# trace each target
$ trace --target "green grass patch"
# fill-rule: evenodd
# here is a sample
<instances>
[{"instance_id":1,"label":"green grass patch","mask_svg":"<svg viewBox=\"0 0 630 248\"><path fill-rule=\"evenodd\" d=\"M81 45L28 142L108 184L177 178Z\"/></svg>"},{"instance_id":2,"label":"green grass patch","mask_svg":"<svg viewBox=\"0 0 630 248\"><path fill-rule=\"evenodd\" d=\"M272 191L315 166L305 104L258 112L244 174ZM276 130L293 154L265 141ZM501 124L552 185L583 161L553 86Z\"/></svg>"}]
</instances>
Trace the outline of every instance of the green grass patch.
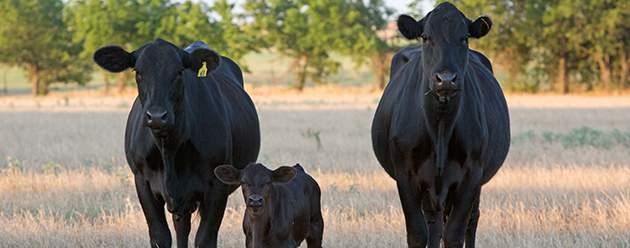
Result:
<instances>
[{"instance_id":1,"label":"green grass patch","mask_svg":"<svg viewBox=\"0 0 630 248\"><path fill-rule=\"evenodd\" d=\"M607 149L620 146L628 148L630 145L630 130L622 131L615 129L608 131L603 131L587 126L580 127L571 129L568 133L556 133L548 131L537 133L531 130L526 132L522 132L512 136L511 144L515 145L525 143L557 143L562 144L564 148L587 147L591 147Z\"/></svg>"}]
</instances>

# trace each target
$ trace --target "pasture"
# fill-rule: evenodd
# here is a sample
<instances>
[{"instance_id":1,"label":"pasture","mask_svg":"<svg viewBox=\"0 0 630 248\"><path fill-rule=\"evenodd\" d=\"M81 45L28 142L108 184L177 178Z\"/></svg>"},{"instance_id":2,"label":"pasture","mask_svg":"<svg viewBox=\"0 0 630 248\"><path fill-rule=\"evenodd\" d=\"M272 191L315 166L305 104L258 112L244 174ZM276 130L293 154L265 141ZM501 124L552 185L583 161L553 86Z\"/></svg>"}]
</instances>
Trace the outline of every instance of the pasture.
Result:
<instances>
[{"instance_id":1,"label":"pasture","mask_svg":"<svg viewBox=\"0 0 630 248\"><path fill-rule=\"evenodd\" d=\"M478 247L630 247L630 97L560 96L529 96L511 95L507 97L511 115L512 145L507 160L495 178L483 187L477 241ZM148 230L134 189L133 178L124 158L123 139L126 116L133 99L132 94L106 97L84 94L60 93L41 98L13 96L0 98L0 247L145 247L148 243ZM404 219L394 181L385 174L373 155L370 138L370 126L380 93L367 91L342 93L330 88L307 89L303 94L281 92L273 88L249 88L260 117L262 146L258 161L270 168L299 163L317 180L322 190L325 247L406 247ZM240 226L245 208L239 188L230 198L219 236L219 247L244 247L245 237ZM192 229L189 245L193 244L196 228Z\"/></svg>"}]
</instances>

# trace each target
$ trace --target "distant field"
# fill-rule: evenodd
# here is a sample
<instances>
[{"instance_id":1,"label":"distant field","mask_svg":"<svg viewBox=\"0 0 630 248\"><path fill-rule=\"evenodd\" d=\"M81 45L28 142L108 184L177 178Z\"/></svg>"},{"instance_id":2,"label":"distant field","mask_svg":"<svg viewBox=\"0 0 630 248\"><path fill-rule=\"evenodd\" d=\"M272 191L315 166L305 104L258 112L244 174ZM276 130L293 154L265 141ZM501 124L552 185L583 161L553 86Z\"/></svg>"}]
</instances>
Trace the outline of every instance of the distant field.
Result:
<instances>
[{"instance_id":1,"label":"distant field","mask_svg":"<svg viewBox=\"0 0 630 248\"><path fill-rule=\"evenodd\" d=\"M630 150L623 137L630 137L630 98L531 96L508 96L511 117L513 142L506 162L495 178L483 187L477 243L480 247L630 247ZM88 95L70 95L67 100L62 94L41 98L19 97L0 98L0 193L0 247L135 247L148 245L148 231L133 185L132 176L123 157L123 135L125 122L132 95L105 98ZM259 161L271 168L299 162L318 182L323 191L322 200L325 225L324 247L406 247L404 220L394 181L387 176L375 160L370 143L370 125L380 93L343 94L325 90L301 94L276 92L272 89L253 88L254 92L263 91L269 94L253 94L261 120L262 144ZM220 247L244 247L244 240L241 225L244 208L240 188L230 198L219 236ZM562 138L585 141L567 146ZM598 142L610 140L610 146L597 146Z\"/></svg>"},{"instance_id":2,"label":"distant field","mask_svg":"<svg viewBox=\"0 0 630 248\"><path fill-rule=\"evenodd\" d=\"M250 70L244 74L244 79L246 83L254 86L289 86L295 82L295 74L289 68L292 59L282 57L276 52L265 51L258 53L251 53L245 56L243 66ZM367 85L376 86L376 81L370 70L366 65L356 68L355 63L351 61L350 57L337 55L333 54L331 57L342 64L337 74L332 76L328 79L328 83L344 86L363 86ZM16 67L9 68L5 67L0 67L0 95L3 95L4 83L6 80L9 94L30 94L31 90L31 83L25 76L24 70ZM92 73L92 80L84 86L79 86L75 83L65 84L58 83L50 86L50 90L55 91L84 90L82 89L101 89L103 85L102 69L96 67L96 71ZM110 74L109 85L118 85L118 79L117 75ZM306 86L309 87L313 86L312 82L308 81Z\"/></svg>"}]
</instances>

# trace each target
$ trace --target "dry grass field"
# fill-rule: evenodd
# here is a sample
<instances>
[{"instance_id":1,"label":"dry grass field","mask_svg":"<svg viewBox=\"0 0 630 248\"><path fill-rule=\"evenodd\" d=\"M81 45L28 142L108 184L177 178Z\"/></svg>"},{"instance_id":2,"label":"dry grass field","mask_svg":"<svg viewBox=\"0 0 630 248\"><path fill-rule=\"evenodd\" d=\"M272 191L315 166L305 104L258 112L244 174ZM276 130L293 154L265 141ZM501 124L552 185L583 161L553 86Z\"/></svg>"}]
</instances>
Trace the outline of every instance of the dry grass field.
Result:
<instances>
[{"instance_id":1,"label":"dry grass field","mask_svg":"<svg viewBox=\"0 0 630 248\"><path fill-rule=\"evenodd\" d=\"M509 95L508 99L511 115L513 143L506 162L495 178L483 187L477 243L479 247L630 247L630 97L560 96L529 96ZM123 134L128 109L131 105L132 95L104 97L88 93L62 93L42 98L20 97L0 97L0 247L145 247L148 243L148 232L133 185L132 176L123 157ZM300 94L272 88L249 88L258 109L261 123L262 143L259 161L271 168L299 162L318 182L323 191L322 202L325 225L324 242L325 247L405 247L406 242L403 216L394 181L385 174L374 158L370 138L371 121L380 93L360 89L343 93L326 87ZM219 236L220 247L245 247L241 226L244 208L240 189L230 198ZM189 243L194 239L194 228Z\"/></svg>"}]
</instances>

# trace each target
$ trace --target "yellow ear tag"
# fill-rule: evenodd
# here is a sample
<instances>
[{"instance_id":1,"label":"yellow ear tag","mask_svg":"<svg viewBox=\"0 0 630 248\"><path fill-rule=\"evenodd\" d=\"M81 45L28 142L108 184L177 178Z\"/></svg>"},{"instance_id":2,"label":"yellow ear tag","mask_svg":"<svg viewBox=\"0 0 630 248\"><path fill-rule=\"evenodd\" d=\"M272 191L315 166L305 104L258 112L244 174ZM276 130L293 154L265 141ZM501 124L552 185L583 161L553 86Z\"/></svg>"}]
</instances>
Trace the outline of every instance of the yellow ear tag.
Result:
<instances>
[{"instance_id":1,"label":"yellow ear tag","mask_svg":"<svg viewBox=\"0 0 630 248\"><path fill-rule=\"evenodd\" d=\"M198 77L206 77L207 73L207 71L206 62L202 62L202 66L199 70L198 73Z\"/></svg>"},{"instance_id":2,"label":"yellow ear tag","mask_svg":"<svg viewBox=\"0 0 630 248\"><path fill-rule=\"evenodd\" d=\"M482 18L481 19L487 28L490 29L490 27L486 21Z\"/></svg>"}]
</instances>

